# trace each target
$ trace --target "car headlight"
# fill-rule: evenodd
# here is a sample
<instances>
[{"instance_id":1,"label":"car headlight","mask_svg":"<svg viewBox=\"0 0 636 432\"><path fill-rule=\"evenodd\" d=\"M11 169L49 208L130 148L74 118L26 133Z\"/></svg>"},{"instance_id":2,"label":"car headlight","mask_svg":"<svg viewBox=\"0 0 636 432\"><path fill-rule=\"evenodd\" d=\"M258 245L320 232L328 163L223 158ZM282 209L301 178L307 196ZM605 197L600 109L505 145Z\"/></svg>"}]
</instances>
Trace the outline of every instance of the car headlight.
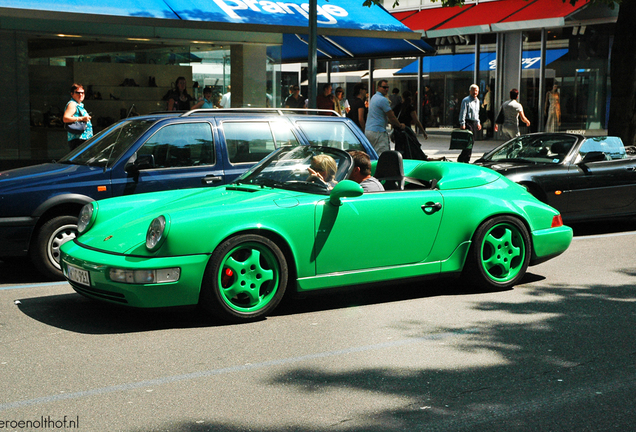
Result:
<instances>
[{"instance_id":1,"label":"car headlight","mask_svg":"<svg viewBox=\"0 0 636 432\"><path fill-rule=\"evenodd\" d=\"M162 215L154 219L153 219L148 228L146 236L146 246L150 251L154 251L158 249L163 243L168 234L170 223L169 217Z\"/></svg>"},{"instance_id":2,"label":"car headlight","mask_svg":"<svg viewBox=\"0 0 636 432\"><path fill-rule=\"evenodd\" d=\"M97 202L92 202L83 206L80 212L77 225L78 233L81 234L89 230L92 226L96 218L98 207Z\"/></svg>"}]
</instances>

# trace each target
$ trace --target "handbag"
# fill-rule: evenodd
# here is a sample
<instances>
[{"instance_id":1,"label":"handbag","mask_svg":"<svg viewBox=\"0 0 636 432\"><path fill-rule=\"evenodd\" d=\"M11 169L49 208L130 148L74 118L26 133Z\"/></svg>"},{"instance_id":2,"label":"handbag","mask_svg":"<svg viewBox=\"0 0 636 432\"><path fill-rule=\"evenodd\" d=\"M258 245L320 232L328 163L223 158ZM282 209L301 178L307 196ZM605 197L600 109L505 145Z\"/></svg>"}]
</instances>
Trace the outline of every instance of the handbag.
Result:
<instances>
[{"instance_id":1,"label":"handbag","mask_svg":"<svg viewBox=\"0 0 636 432\"><path fill-rule=\"evenodd\" d=\"M75 134L81 134L86 130L87 126L87 122L79 121L75 121L77 122L69 123L65 123L64 128L69 132Z\"/></svg>"},{"instance_id":2,"label":"handbag","mask_svg":"<svg viewBox=\"0 0 636 432\"><path fill-rule=\"evenodd\" d=\"M503 124L505 120L504 116L503 109L500 109L499 113L495 121L496 124Z\"/></svg>"}]
</instances>

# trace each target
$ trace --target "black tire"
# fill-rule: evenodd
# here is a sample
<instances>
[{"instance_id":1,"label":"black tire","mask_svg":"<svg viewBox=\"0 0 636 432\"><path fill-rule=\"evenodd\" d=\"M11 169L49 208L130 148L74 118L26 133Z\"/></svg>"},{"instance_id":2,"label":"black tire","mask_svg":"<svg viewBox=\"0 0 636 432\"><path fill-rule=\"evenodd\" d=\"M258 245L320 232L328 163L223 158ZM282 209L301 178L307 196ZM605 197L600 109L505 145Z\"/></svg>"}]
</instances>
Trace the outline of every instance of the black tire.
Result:
<instances>
[{"instance_id":1,"label":"black tire","mask_svg":"<svg viewBox=\"0 0 636 432\"><path fill-rule=\"evenodd\" d=\"M214 317L224 321L237 323L258 320L263 318L277 307L285 293L289 273L286 259L279 247L273 241L258 235L246 234L234 237L220 244L213 253L207 266L201 290L200 299L201 306Z\"/></svg>"},{"instance_id":2,"label":"black tire","mask_svg":"<svg viewBox=\"0 0 636 432\"><path fill-rule=\"evenodd\" d=\"M487 290L502 290L510 288L519 282L524 276L530 261L532 250L531 240L527 229L521 221L511 216L499 216L486 221L479 226L474 235L462 276L466 282Z\"/></svg>"},{"instance_id":3,"label":"black tire","mask_svg":"<svg viewBox=\"0 0 636 432\"><path fill-rule=\"evenodd\" d=\"M63 280L64 278L60 264L60 253L59 249L65 242L73 240L77 237L77 227L78 217L66 215L55 217L49 220L42 225L35 235L34 241L31 246L30 255L32 261L38 271L48 278L55 280Z\"/></svg>"}]
</instances>

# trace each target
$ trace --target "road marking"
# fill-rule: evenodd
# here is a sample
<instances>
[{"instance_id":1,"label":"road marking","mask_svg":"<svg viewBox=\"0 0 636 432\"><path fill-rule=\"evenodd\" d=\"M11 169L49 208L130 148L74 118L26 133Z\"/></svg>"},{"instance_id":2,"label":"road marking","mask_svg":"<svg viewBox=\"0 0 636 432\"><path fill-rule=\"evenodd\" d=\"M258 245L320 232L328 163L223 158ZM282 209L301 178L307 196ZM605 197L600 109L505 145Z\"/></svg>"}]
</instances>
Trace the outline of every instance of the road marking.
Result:
<instances>
[{"instance_id":1,"label":"road marking","mask_svg":"<svg viewBox=\"0 0 636 432\"><path fill-rule=\"evenodd\" d=\"M34 284L24 285L15 285L3 287L0 287L0 290L19 289L30 288L34 288L47 286L68 285L68 282L47 282L45 283Z\"/></svg>"},{"instance_id":2,"label":"road marking","mask_svg":"<svg viewBox=\"0 0 636 432\"><path fill-rule=\"evenodd\" d=\"M624 232L608 234L603 234L584 236L575 236L572 240L594 239L610 237L622 236L631 235L636 235L636 231L632 231L630 232Z\"/></svg>"},{"instance_id":3,"label":"road marking","mask_svg":"<svg viewBox=\"0 0 636 432\"><path fill-rule=\"evenodd\" d=\"M479 333L478 329L459 329L455 331L433 334L428 336L381 343L312 354L302 356L286 358L258 363L233 366L178 375L169 376L148 380L98 388L77 392L60 394L0 404L0 412L11 409L56 402L69 399L76 399L98 395L128 391L146 387L150 387L232 373L241 372L279 366L332 357L410 345L426 341L445 339L470 334L475 334Z\"/></svg>"}]
</instances>

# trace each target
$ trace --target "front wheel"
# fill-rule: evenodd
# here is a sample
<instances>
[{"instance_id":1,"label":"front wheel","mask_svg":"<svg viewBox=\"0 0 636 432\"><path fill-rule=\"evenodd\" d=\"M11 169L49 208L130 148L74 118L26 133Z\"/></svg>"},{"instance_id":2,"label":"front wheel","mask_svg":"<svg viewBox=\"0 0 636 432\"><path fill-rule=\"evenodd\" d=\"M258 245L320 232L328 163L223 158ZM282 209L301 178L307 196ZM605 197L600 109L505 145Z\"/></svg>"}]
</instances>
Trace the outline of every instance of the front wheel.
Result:
<instances>
[{"instance_id":1,"label":"front wheel","mask_svg":"<svg viewBox=\"0 0 636 432\"><path fill-rule=\"evenodd\" d=\"M288 266L284 255L280 249L273 241L258 235L247 234L231 238L219 245L212 255L206 269L200 296L201 304L205 310L225 321L236 322L247 322L263 318L279 304L285 292L288 276Z\"/></svg>"},{"instance_id":2,"label":"front wheel","mask_svg":"<svg viewBox=\"0 0 636 432\"><path fill-rule=\"evenodd\" d=\"M499 216L484 222L476 231L468 255L463 275L467 282L476 284L480 287L490 290L498 290L507 289L518 283L524 276L530 261L531 253L531 242L529 234L524 224L517 219L509 216Z\"/></svg>"},{"instance_id":3,"label":"front wheel","mask_svg":"<svg viewBox=\"0 0 636 432\"><path fill-rule=\"evenodd\" d=\"M76 238L77 236L77 224L78 218L74 216L65 215L54 217L43 224L36 234L35 241L31 246L30 255L33 262L38 271L49 278L57 280L64 280L60 262L60 248L63 244Z\"/></svg>"}]
</instances>

